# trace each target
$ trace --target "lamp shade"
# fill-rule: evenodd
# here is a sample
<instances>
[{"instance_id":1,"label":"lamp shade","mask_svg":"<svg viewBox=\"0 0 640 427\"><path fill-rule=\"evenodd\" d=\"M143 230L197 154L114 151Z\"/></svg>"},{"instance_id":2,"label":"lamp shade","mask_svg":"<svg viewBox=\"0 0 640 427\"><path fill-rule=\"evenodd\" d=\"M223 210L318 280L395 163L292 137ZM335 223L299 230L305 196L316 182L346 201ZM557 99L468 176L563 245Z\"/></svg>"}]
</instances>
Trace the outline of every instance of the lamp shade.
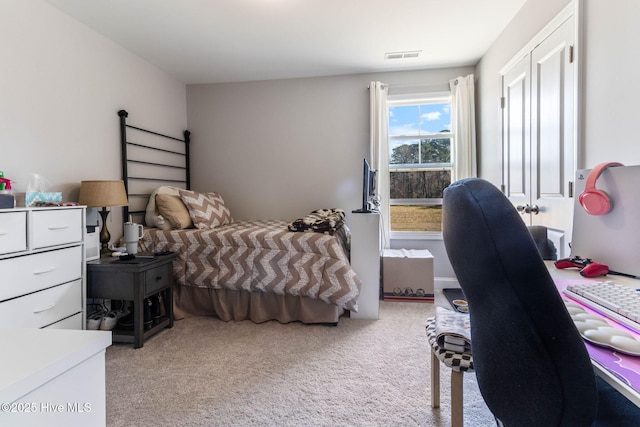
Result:
<instances>
[{"instance_id":1,"label":"lamp shade","mask_svg":"<svg viewBox=\"0 0 640 427\"><path fill-rule=\"evenodd\" d=\"M101 207L124 206L128 205L128 200L123 180L93 180L91 181L82 181L81 184L79 198L79 204L89 207Z\"/></svg>"}]
</instances>

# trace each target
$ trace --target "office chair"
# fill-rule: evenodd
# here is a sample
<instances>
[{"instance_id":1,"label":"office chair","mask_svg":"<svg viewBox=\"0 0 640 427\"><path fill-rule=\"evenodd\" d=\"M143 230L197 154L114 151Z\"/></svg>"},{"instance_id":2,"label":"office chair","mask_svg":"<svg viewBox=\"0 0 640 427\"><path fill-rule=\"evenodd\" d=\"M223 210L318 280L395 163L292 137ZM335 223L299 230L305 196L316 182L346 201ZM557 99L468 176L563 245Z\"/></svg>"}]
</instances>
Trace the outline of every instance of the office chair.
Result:
<instances>
[{"instance_id":1,"label":"office chair","mask_svg":"<svg viewBox=\"0 0 640 427\"><path fill-rule=\"evenodd\" d=\"M474 365L481 394L500 426L591 426L598 413L598 393L595 375L585 346L567 311L529 231L508 199L492 183L476 178L457 181L445 190L443 202L443 235L446 250L456 276L469 304ZM599 410L605 416L617 415L615 410ZM608 423L603 425L631 425Z\"/></svg>"}]
</instances>

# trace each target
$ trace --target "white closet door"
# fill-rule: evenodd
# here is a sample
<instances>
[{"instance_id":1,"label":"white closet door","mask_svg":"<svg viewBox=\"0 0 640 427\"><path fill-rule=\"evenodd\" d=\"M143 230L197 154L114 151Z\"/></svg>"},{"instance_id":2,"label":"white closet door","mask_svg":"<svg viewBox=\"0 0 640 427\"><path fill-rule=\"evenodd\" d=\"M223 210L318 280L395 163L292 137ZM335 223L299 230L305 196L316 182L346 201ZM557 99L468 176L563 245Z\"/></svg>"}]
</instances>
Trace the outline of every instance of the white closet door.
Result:
<instances>
[{"instance_id":1,"label":"white closet door","mask_svg":"<svg viewBox=\"0 0 640 427\"><path fill-rule=\"evenodd\" d=\"M535 225L544 225L554 230L554 238L567 252L572 229L573 209L573 201L570 194L571 183L574 179L575 167L574 161L575 155L574 103L575 79L574 74L575 62L571 56L574 43L574 19L572 17L566 21L537 47L531 53L532 67L532 130L531 134L532 148L532 167L531 204L539 206L540 215L531 215L531 223Z\"/></svg>"},{"instance_id":2,"label":"white closet door","mask_svg":"<svg viewBox=\"0 0 640 427\"><path fill-rule=\"evenodd\" d=\"M503 136L503 156L504 192L511 201L524 215L523 208L530 204L531 169L530 97L530 55L527 54L503 76Z\"/></svg>"},{"instance_id":3,"label":"white closet door","mask_svg":"<svg viewBox=\"0 0 640 427\"><path fill-rule=\"evenodd\" d=\"M549 227L549 235L558 249L558 257L568 256L573 214L573 203L570 192L575 168L575 69L576 65L573 57L574 35L574 19L572 15L560 25L502 75L503 113L502 124L503 146L503 185L505 193L520 212L526 225L543 225Z\"/></svg>"}]
</instances>

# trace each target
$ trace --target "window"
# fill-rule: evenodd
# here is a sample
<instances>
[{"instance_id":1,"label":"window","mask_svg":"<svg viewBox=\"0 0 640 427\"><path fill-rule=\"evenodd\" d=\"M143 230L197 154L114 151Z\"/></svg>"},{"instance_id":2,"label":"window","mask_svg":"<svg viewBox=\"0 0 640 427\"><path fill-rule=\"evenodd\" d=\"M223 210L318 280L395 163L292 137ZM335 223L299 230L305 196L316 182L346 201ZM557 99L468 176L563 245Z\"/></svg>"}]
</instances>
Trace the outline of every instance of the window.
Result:
<instances>
[{"instance_id":1,"label":"window","mask_svg":"<svg viewBox=\"0 0 640 427\"><path fill-rule=\"evenodd\" d=\"M453 165L452 154L452 143L454 136L451 131L451 97L447 94L428 97L395 99L390 97L388 101L389 137L389 158L390 190L389 199L391 232L441 232L442 203L443 191L451 182Z\"/></svg>"}]
</instances>

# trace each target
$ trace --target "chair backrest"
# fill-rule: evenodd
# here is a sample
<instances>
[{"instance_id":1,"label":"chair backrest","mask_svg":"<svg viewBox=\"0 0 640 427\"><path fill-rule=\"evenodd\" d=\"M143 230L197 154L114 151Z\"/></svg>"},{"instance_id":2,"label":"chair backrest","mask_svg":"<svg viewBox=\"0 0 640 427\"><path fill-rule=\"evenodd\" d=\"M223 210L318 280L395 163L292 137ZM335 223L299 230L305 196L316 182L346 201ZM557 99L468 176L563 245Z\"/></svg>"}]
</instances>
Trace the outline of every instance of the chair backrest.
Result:
<instances>
[{"instance_id":1,"label":"chair backrest","mask_svg":"<svg viewBox=\"0 0 640 427\"><path fill-rule=\"evenodd\" d=\"M474 365L480 390L487 405L494 415L507 426L590 426L596 414L597 396L594 373L586 348L565 307L549 273L526 226L508 199L492 184L481 179L472 178L456 182L445 190L443 202L443 234L446 250L459 283L469 304Z\"/></svg>"}]
</instances>

